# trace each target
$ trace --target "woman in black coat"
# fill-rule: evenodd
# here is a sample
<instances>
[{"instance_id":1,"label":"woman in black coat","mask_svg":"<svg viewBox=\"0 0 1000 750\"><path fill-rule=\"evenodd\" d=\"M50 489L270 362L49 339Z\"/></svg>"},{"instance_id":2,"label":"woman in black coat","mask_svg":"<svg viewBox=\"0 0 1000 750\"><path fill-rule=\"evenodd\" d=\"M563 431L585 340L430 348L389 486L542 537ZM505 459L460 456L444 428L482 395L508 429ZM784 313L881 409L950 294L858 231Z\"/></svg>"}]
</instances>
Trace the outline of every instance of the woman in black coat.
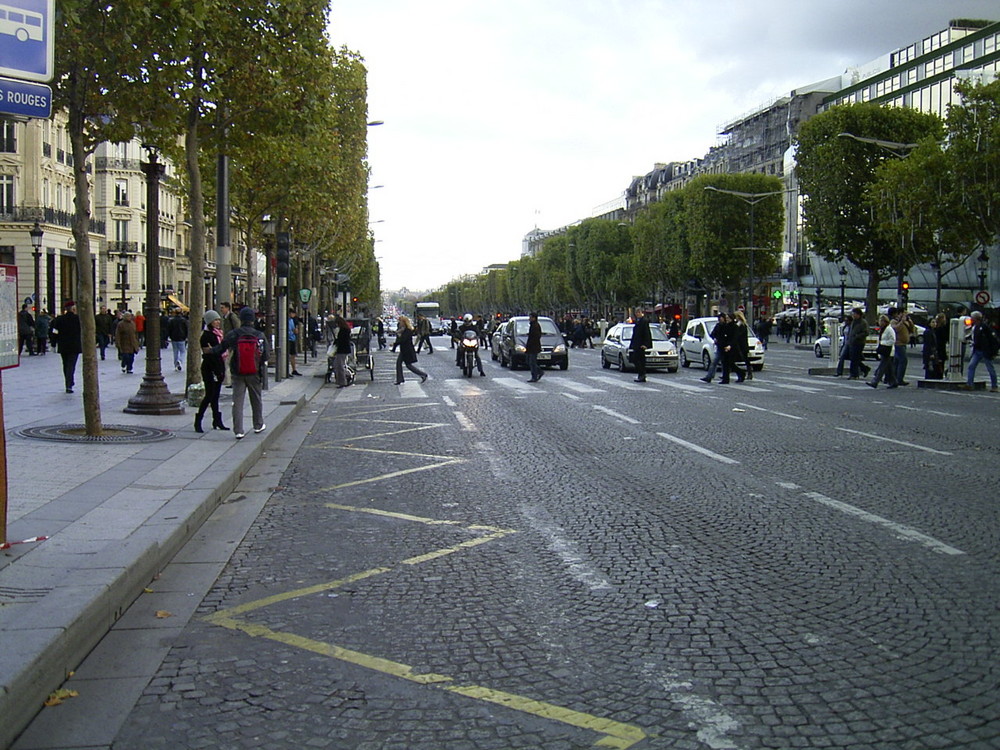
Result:
<instances>
[{"instance_id":1,"label":"woman in black coat","mask_svg":"<svg viewBox=\"0 0 1000 750\"><path fill-rule=\"evenodd\" d=\"M418 360L413 341L415 331L412 323L407 316L401 315L398 320L397 335L396 342L399 348L396 366L396 385L403 384L403 365L405 364L408 369L421 377L421 382L426 381L428 377L426 373L416 367L414 363Z\"/></svg>"},{"instance_id":2,"label":"woman in black coat","mask_svg":"<svg viewBox=\"0 0 1000 750\"><path fill-rule=\"evenodd\" d=\"M345 319L339 315L334 318L333 324L336 332L333 343L335 348L333 363L333 370L337 387L341 388L350 385L348 381L348 360L351 353L351 331Z\"/></svg>"},{"instance_id":3,"label":"woman in black coat","mask_svg":"<svg viewBox=\"0 0 1000 750\"><path fill-rule=\"evenodd\" d=\"M229 430L224 424L219 400L225 377L225 363L222 355L213 353L213 348L221 343L223 337L222 330L222 319L219 313L211 309L206 311L203 318L205 325L200 338L200 343L202 354L201 373L206 392L199 406L194 421L194 430L202 434L202 419L207 409L212 408L212 429Z\"/></svg>"},{"instance_id":4,"label":"woman in black coat","mask_svg":"<svg viewBox=\"0 0 1000 750\"><path fill-rule=\"evenodd\" d=\"M741 328L734 319L730 318L726 323L719 323L724 328L717 340L717 343L722 353L722 375L721 384L728 384L730 380L730 374L735 371L738 384L745 380L745 373L737 363L745 360L746 355L740 344L741 337L745 348L747 344L745 327Z\"/></svg>"}]
</instances>

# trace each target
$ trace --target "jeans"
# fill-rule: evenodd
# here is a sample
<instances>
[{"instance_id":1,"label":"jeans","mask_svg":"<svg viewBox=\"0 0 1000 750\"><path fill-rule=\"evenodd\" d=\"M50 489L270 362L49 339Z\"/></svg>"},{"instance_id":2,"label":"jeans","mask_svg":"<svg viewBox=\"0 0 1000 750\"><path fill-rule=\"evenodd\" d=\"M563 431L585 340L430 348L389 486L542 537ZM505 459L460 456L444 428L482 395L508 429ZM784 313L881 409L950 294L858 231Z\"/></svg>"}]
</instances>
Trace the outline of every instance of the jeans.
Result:
<instances>
[{"instance_id":1,"label":"jeans","mask_svg":"<svg viewBox=\"0 0 1000 750\"><path fill-rule=\"evenodd\" d=\"M871 382L876 386L884 376L890 387L894 387L897 385L893 363L892 349L888 346L879 345L878 349L879 363Z\"/></svg>"},{"instance_id":2,"label":"jeans","mask_svg":"<svg viewBox=\"0 0 1000 750\"><path fill-rule=\"evenodd\" d=\"M850 368L849 373L851 378L857 378L864 372L865 378L871 370L863 362L863 354L865 343L866 342L862 341L849 344L849 350Z\"/></svg>"},{"instance_id":3,"label":"jeans","mask_svg":"<svg viewBox=\"0 0 1000 750\"><path fill-rule=\"evenodd\" d=\"M526 355L526 359L531 375L531 380L539 380L543 374L542 369L538 363L538 353L534 352L528 352Z\"/></svg>"},{"instance_id":4,"label":"jeans","mask_svg":"<svg viewBox=\"0 0 1000 750\"><path fill-rule=\"evenodd\" d=\"M129 373L133 372L135 353L128 353L122 352L120 355L122 369L127 371Z\"/></svg>"},{"instance_id":5,"label":"jeans","mask_svg":"<svg viewBox=\"0 0 1000 750\"><path fill-rule=\"evenodd\" d=\"M897 383L901 384L905 382L905 375L907 367L907 345L896 344L894 347L894 358L895 378Z\"/></svg>"},{"instance_id":6,"label":"jeans","mask_svg":"<svg viewBox=\"0 0 1000 750\"><path fill-rule=\"evenodd\" d=\"M183 368L186 362L187 341L172 341L174 367L179 370Z\"/></svg>"},{"instance_id":7,"label":"jeans","mask_svg":"<svg viewBox=\"0 0 1000 750\"><path fill-rule=\"evenodd\" d=\"M709 369L705 376L704 380L709 381L713 379L715 374L721 363L721 358L719 350L717 346Z\"/></svg>"},{"instance_id":8,"label":"jeans","mask_svg":"<svg viewBox=\"0 0 1000 750\"><path fill-rule=\"evenodd\" d=\"M106 358L106 349L110 342L110 336L105 333L97 333L96 335L98 347L99 347L102 361Z\"/></svg>"},{"instance_id":9,"label":"jeans","mask_svg":"<svg viewBox=\"0 0 1000 750\"><path fill-rule=\"evenodd\" d=\"M997 377L992 358L987 358L981 350L974 350L968 367L967 376L967 385L972 386L974 381L975 372L980 362L984 363L989 374L992 388L997 388Z\"/></svg>"}]
</instances>

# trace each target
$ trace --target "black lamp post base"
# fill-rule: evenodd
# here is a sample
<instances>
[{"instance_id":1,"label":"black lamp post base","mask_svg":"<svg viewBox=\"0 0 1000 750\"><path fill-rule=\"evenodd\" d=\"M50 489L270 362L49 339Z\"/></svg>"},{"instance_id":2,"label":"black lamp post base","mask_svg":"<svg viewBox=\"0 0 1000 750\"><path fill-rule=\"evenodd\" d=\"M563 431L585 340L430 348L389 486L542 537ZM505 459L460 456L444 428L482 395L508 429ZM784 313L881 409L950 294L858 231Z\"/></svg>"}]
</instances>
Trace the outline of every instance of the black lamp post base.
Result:
<instances>
[{"instance_id":1,"label":"black lamp post base","mask_svg":"<svg viewBox=\"0 0 1000 750\"><path fill-rule=\"evenodd\" d=\"M185 413L183 398L170 393L162 376L152 376L146 375L143 379L136 395L129 400L127 407L123 409L123 413L145 415L179 415Z\"/></svg>"}]
</instances>

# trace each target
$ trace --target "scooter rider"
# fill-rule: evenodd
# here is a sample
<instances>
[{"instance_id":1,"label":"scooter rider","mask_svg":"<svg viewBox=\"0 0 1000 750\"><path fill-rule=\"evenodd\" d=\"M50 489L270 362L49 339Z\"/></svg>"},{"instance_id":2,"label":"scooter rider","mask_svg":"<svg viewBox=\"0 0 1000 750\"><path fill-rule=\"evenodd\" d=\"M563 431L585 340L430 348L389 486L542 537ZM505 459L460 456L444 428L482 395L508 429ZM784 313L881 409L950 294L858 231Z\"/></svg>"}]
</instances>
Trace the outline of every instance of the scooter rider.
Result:
<instances>
[{"instance_id":1,"label":"scooter rider","mask_svg":"<svg viewBox=\"0 0 1000 750\"><path fill-rule=\"evenodd\" d=\"M456 343L460 343L464 337L465 331L472 331L476 336L478 341L478 328L471 314L467 313L463 316L463 323L453 333L453 339ZM475 352L475 362L481 377L485 375L478 347ZM462 366L463 349L460 345L456 347L457 354L456 361L456 365L460 367Z\"/></svg>"}]
</instances>

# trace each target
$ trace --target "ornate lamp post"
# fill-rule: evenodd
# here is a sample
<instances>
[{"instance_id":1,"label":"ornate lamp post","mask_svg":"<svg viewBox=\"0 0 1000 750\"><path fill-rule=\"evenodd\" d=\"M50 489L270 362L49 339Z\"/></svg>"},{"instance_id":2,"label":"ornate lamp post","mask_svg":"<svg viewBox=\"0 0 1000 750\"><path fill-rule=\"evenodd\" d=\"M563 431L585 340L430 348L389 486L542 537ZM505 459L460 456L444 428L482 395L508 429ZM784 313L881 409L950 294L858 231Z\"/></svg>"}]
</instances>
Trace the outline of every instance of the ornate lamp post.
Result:
<instances>
[{"instance_id":1,"label":"ornate lamp post","mask_svg":"<svg viewBox=\"0 0 1000 750\"><path fill-rule=\"evenodd\" d=\"M840 306L841 318L844 314L846 280L848 273L845 266L841 266L839 270L840 280L841 278L840 287Z\"/></svg>"},{"instance_id":2,"label":"ornate lamp post","mask_svg":"<svg viewBox=\"0 0 1000 750\"><path fill-rule=\"evenodd\" d=\"M977 266L980 290L986 290L986 286L988 271L989 256L987 254L985 249L983 249L977 259Z\"/></svg>"},{"instance_id":3,"label":"ornate lamp post","mask_svg":"<svg viewBox=\"0 0 1000 750\"><path fill-rule=\"evenodd\" d=\"M156 415L184 414L184 399L170 393L161 372L160 325L160 312L161 292L159 272L159 185L165 167L158 162L156 151L147 145L149 160L141 165L147 179L146 288L145 312L146 322L146 366L145 373L136 395L130 399L123 412L133 414Z\"/></svg>"},{"instance_id":4,"label":"ornate lamp post","mask_svg":"<svg viewBox=\"0 0 1000 750\"><path fill-rule=\"evenodd\" d=\"M32 254L34 263L34 293L35 313L36 317L41 312L40 283L40 264L42 239L44 234L37 220L29 231L30 239L33 250Z\"/></svg>"}]
</instances>

